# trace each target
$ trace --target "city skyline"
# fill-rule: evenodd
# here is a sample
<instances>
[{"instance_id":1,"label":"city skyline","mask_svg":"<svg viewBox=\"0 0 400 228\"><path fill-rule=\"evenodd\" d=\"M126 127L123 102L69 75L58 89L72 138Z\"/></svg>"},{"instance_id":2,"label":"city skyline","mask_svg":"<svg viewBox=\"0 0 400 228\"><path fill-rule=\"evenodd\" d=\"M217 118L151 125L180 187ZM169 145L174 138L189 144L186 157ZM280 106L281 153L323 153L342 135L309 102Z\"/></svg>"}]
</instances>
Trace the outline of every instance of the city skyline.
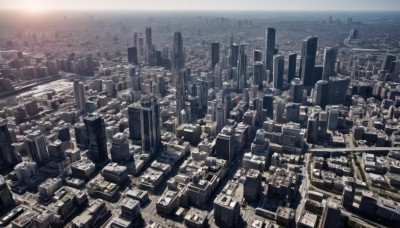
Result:
<instances>
[{"instance_id":1,"label":"city skyline","mask_svg":"<svg viewBox=\"0 0 400 228\"><path fill-rule=\"evenodd\" d=\"M363 1L359 0L350 2L345 0L329 1L308 0L302 1L286 0L282 0L278 2L274 1L253 0L232 2L227 0L222 0L217 2L210 0L196 1L198 0L174 0L166 2L159 0L149 0L144 2L123 0L117 0L112 2L104 0L93 1L89 0L84 2L75 0L69 1L33 0L2 0L0 10L10 10L25 11L35 13L41 13L47 11L62 10L71 11L94 11L99 10L103 11L116 10L149 11L147 10L162 11L197 11L265 11L400 11L400 5L398 1L394 0L387 0L379 1L369 0Z\"/></svg>"}]
</instances>

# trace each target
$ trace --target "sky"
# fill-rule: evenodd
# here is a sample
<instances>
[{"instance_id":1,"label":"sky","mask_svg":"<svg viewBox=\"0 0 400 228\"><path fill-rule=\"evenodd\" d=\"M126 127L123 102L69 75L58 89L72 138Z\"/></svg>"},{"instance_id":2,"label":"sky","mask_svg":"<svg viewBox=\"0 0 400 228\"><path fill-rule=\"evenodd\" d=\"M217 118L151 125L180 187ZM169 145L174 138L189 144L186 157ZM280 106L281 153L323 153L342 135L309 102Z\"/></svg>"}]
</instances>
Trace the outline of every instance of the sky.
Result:
<instances>
[{"instance_id":1,"label":"sky","mask_svg":"<svg viewBox=\"0 0 400 228\"><path fill-rule=\"evenodd\" d=\"M82 10L86 11L97 10L215 10L219 11L228 10L259 10L272 11L276 10L301 11L311 10L334 11L341 11L345 10L358 11L400 11L400 0L0 0L0 10L12 10L36 12L60 10Z\"/></svg>"}]
</instances>

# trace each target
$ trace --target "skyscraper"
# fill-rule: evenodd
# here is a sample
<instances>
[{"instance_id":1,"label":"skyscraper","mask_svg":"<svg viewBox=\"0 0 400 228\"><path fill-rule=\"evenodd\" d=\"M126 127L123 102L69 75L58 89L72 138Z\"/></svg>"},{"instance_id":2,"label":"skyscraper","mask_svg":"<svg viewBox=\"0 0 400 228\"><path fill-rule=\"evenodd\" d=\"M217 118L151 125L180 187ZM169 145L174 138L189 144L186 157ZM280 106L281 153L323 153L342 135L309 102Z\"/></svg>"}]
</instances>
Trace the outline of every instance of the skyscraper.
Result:
<instances>
[{"instance_id":1,"label":"skyscraper","mask_svg":"<svg viewBox=\"0 0 400 228\"><path fill-rule=\"evenodd\" d=\"M128 62L134 64L138 64L137 48L138 47L128 47Z\"/></svg>"},{"instance_id":2,"label":"skyscraper","mask_svg":"<svg viewBox=\"0 0 400 228\"><path fill-rule=\"evenodd\" d=\"M243 183L244 188L243 191L243 198L248 202L253 202L257 200L259 196L260 190L262 186L262 178L261 174L259 170L249 169Z\"/></svg>"},{"instance_id":3,"label":"skyscraper","mask_svg":"<svg viewBox=\"0 0 400 228\"><path fill-rule=\"evenodd\" d=\"M328 82L326 81L320 80L315 84L314 91L313 101L315 105L319 106L324 109L328 102Z\"/></svg>"},{"instance_id":4,"label":"skyscraper","mask_svg":"<svg viewBox=\"0 0 400 228\"><path fill-rule=\"evenodd\" d=\"M336 75L335 68L336 61L338 53L338 48L336 47L326 47L324 51L324 58L323 67L322 80L329 81L329 77L334 76Z\"/></svg>"},{"instance_id":5,"label":"skyscraper","mask_svg":"<svg viewBox=\"0 0 400 228\"><path fill-rule=\"evenodd\" d=\"M152 33L151 28L150 26L146 26L146 51L145 53L146 57L146 61L148 65L152 66L153 64L153 57L152 48L153 50L152 43Z\"/></svg>"},{"instance_id":6,"label":"skyscraper","mask_svg":"<svg viewBox=\"0 0 400 228\"><path fill-rule=\"evenodd\" d=\"M290 55L289 53L288 64L288 83L290 83L296 76L296 68L297 54L295 53L291 53Z\"/></svg>"},{"instance_id":7,"label":"skyscraper","mask_svg":"<svg viewBox=\"0 0 400 228\"><path fill-rule=\"evenodd\" d=\"M176 110L177 116L181 111L183 109L184 109L186 95L185 88L185 79L186 71L184 70L180 70L179 72L175 72L178 74L175 77L175 88L176 92L175 96L176 104Z\"/></svg>"},{"instance_id":8,"label":"skyscraper","mask_svg":"<svg viewBox=\"0 0 400 228\"><path fill-rule=\"evenodd\" d=\"M129 147L128 138L126 134L120 132L116 134L111 138L112 145L111 150L111 156L112 162L120 163L121 162L128 158L129 154Z\"/></svg>"},{"instance_id":9,"label":"skyscraper","mask_svg":"<svg viewBox=\"0 0 400 228\"><path fill-rule=\"evenodd\" d=\"M316 55L318 38L316 37L308 37L303 43L302 64L302 71L301 73L302 81L305 87L309 87L314 86L314 77L313 79L314 72Z\"/></svg>"},{"instance_id":10,"label":"skyscraper","mask_svg":"<svg viewBox=\"0 0 400 228\"><path fill-rule=\"evenodd\" d=\"M230 66L233 67L237 67L238 63L239 53L239 46L237 44L233 44L231 45L230 54Z\"/></svg>"},{"instance_id":11,"label":"skyscraper","mask_svg":"<svg viewBox=\"0 0 400 228\"><path fill-rule=\"evenodd\" d=\"M330 77L329 80L328 105L344 104L346 102L347 92L348 88L350 84L350 79L349 77L341 76L337 76L333 77Z\"/></svg>"},{"instance_id":12,"label":"skyscraper","mask_svg":"<svg viewBox=\"0 0 400 228\"><path fill-rule=\"evenodd\" d=\"M129 129L130 139L135 140L140 140L141 138L141 120L140 115L141 111L141 107L138 103L134 103L128 107L128 121Z\"/></svg>"},{"instance_id":13,"label":"skyscraper","mask_svg":"<svg viewBox=\"0 0 400 228\"><path fill-rule=\"evenodd\" d=\"M262 52L259 50L254 50L253 53L253 62L262 61Z\"/></svg>"},{"instance_id":14,"label":"skyscraper","mask_svg":"<svg viewBox=\"0 0 400 228\"><path fill-rule=\"evenodd\" d=\"M0 152L1 158L8 166L12 167L21 161L21 159L18 155L14 150L12 146L12 142L11 135L8 129L6 120L0 118Z\"/></svg>"},{"instance_id":15,"label":"skyscraper","mask_svg":"<svg viewBox=\"0 0 400 228\"><path fill-rule=\"evenodd\" d=\"M208 88L207 82L204 77L200 76L197 80L197 93L198 97L199 105L201 109L205 109L207 108Z\"/></svg>"},{"instance_id":16,"label":"skyscraper","mask_svg":"<svg viewBox=\"0 0 400 228\"><path fill-rule=\"evenodd\" d=\"M223 127L221 131L218 135L216 140L215 149L215 156L222 159L226 160L229 164L231 163L235 155L235 151L234 142L235 131L234 127L230 125L227 125Z\"/></svg>"},{"instance_id":17,"label":"skyscraper","mask_svg":"<svg viewBox=\"0 0 400 228\"><path fill-rule=\"evenodd\" d=\"M326 203L325 207L323 211L321 219L321 223L320 227L327 228L334 228L338 226L338 222L340 221L341 213L341 211L340 202L331 198L329 198Z\"/></svg>"},{"instance_id":18,"label":"skyscraper","mask_svg":"<svg viewBox=\"0 0 400 228\"><path fill-rule=\"evenodd\" d=\"M275 49L275 38L276 32L275 28L267 28L266 31L266 35L265 54L265 67L267 71L268 69L270 73L269 78L272 74L273 68L273 57Z\"/></svg>"},{"instance_id":19,"label":"skyscraper","mask_svg":"<svg viewBox=\"0 0 400 228\"><path fill-rule=\"evenodd\" d=\"M282 89L283 87L283 82L284 64L284 56L282 55L275 55L273 61L273 84L274 88L278 89Z\"/></svg>"},{"instance_id":20,"label":"skyscraper","mask_svg":"<svg viewBox=\"0 0 400 228\"><path fill-rule=\"evenodd\" d=\"M312 116L311 115L308 119L307 126L307 143L316 143L317 141L317 127L318 129L317 120Z\"/></svg>"},{"instance_id":21,"label":"skyscraper","mask_svg":"<svg viewBox=\"0 0 400 228\"><path fill-rule=\"evenodd\" d=\"M148 152L152 154L156 152L159 148L161 144L160 122L159 115L159 107L156 98L151 94L147 94L142 97L141 102L141 112L140 116L141 124L142 149L146 152Z\"/></svg>"},{"instance_id":22,"label":"skyscraper","mask_svg":"<svg viewBox=\"0 0 400 228\"><path fill-rule=\"evenodd\" d=\"M244 51L243 54L242 52L239 59L238 70L238 91L241 92L242 92L245 87L246 89L247 83L247 56Z\"/></svg>"},{"instance_id":23,"label":"skyscraper","mask_svg":"<svg viewBox=\"0 0 400 228\"><path fill-rule=\"evenodd\" d=\"M83 83L78 81L79 80L75 80L73 84L74 91L74 95L76 103L77 109L81 112L85 112L86 110L86 102L85 91Z\"/></svg>"},{"instance_id":24,"label":"skyscraper","mask_svg":"<svg viewBox=\"0 0 400 228\"><path fill-rule=\"evenodd\" d=\"M172 69L173 73L178 74L184 67L184 58L183 41L182 36L180 31L174 33L173 53L172 54Z\"/></svg>"},{"instance_id":25,"label":"skyscraper","mask_svg":"<svg viewBox=\"0 0 400 228\"><path fill-rule=\"evenodd\" d=\"M303 84L299 78L294 78L291 83L291 85L289 93L291 100L295 103L302 103L303 101L303 91L304 87Z\"/></svg>"},{"instance_id":26,"label":"skyscraper","mask_svg":"<svg viewBox=\"0 0 400 228\"><path fill-rule=\"evenodd\" d=\"M27 146L27 151L30 158L33 162L36 162L37 166L40 166L44 164L49 160L49 156L47 151L46 144L44 136L39 130L36 131L31 133L27 135L25 139Z\"/></svg>"},{"instance_id":27,"label":"skyscraper","mask_svg":"<svg viewBox=\"0 0 400 228\"><path fill-rule=\"evenodd\" d=\"M104 121L102 117L98 115L89 115L83 118L86 130L87 135L89 140L89 145L88 158L94 162L100 162L106 159L108 159L107 146L107 142Z\"/></svg>"},{"instance_id":28,"label":"skyscraper","mask_svg":"<svg viewBox=\"0 0 400 228\"><path fill-rule=\"evenodd\" d=\"M211 69L215 69L214 68L217 63L219 63L219 52L220 44L217 42L213 42L215 43L211 43Z\"/></svg>"},{"instance_id":29,"label":"skyscraper","mask_svg":"<svg viewBox=\"0 0 400 228\"><path fill-rule=\"evenodd\" d=\"M137 40L138 42L138 36L137 32L134 32L134 46L137 47L138 45Z\"/></svg>"},{"instance_id":30,"label":"skyscraper","mask_svg":"<svg viewBox=\"0 0 400 228\"><path fill-rule=\"evenodd\" d=\"M253 65L253 83L258 86L258 89L261 90L262 90L263 86L264 70L264 68L262 62L255 62Z\"/></svg>"},{"instance_id":31,"label":"skyscraper","mask_svg":"<svg viewBox=\"0 0 400 228\"><path fill-rule=\"evenodd\" d=\"M5 209L13 205L14 203L14 201L12 195L3 176L0 175L0 212L3 212L3 209Z\"/></svg>"},{"instance_id":32,"label":"skyscraper","mask_svg":"<svg viewBox=\"0 0 400 228\"><path fill-rule=\"evenodd\" d=\"M381 70L383 70L387 72L389 72L390 66L391 63L396 60L396 56L391 54L386 54L386 55L383 62L381 66Z\"/></svg>"}]
</instances>

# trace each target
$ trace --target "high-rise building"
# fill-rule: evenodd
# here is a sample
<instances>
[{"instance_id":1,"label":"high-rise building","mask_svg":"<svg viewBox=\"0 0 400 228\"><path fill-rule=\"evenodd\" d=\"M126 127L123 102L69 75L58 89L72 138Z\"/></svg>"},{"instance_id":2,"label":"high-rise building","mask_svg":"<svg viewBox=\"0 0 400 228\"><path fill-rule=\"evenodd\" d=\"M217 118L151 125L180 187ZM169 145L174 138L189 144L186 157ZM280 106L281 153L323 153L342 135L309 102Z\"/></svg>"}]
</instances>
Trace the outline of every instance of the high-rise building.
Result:
<instances>
[{"instance_id":1,"label":"high-rise building","mask_svg":"<svg viewBox=\"0 0 400 228\"><path fill-rule=\"evenodd\" d=\"M143 37L139 37L139 52L140 56L143 56L144 54L144 38Z\"/></svg>"},{"instance_id":2,"label":"high-rise building","mask_svg":"<svg viewBox=\"0 0 400 228\"><path fill-rule=\"evenodd\" d=\"M178 72L176 72L175 81L175 86L176 94L175 92L176 107L176 111L177 115L184 109L186 97L185 87L186 83L185 82L186 76L186 72L185 70L181 70Z\"/></svg>"},{"instance_id":3,"label":"high-rise building","mask_svg":"<svg viewBox=\"0 0 400 228\"><path fill-rule=\"evenodd\" d=\"M284 121L284 114L285 104L283 100L284 99L276 99L273 103L273 118L275 122L279 123L283 123Z\"/></svg>"},{"instance_id":4,"label":"high-rise building","mask_svg":"<svg viewBox=\"0 0 400 228\"><path fill-rule=\"evenodd\" d=\"M330 198L327 201L327 202L323 211L320 226L322 228L334 228L338 226L338 222L340 221L341 213L341 211L340 202L337 201Z\"/></svg>"},{"instance_id":5,"label":"high-rise building","mask_svg":"<svg viewBox=\"0 0 400 228\"><path fill-rule=\"evenodd\" d=\"M134 103L128 107L128 121L129 129L130 139L135 140L141 140L141 120L140 116L141 111L141 107L138 103Z\"/></svg>"},{"instance_id":6,"label":"high-rise building","mask_svg":"<svg viewBox=\"0 0 400 228\"><path fill-rule=\"evenodd\" d=\"M274 98L273 94L265 94L263 98L263 109L266 110L266 117L271 118L272 120L274 112L273 106Z\"/></svg>"},{"instance_id":7,"label":"high-rise building","mask_svg":"<svg viewBox=\"0 0 400 228\"><path fill-rule=\"evenodd\" d=\"M174 40L172 54L172 71L175 73L173 74L178 74L184 67L184 55L183 42L182 35L180 31L174 33Z\"/></svg>"},{"instance_id":8,"label":"high-rise building","mask_svg":"<svg viewBox=\"0 0 400 228\"><path fill-rule=\"evenodd\" d=\"M237 44L233 44L231 45L230 54L230 66L233 67L237 67L238 63L239 55L239 46Z\"/></svg>"},{"instance_id":9,"label":"high-rise building","mask_svg":"<svg viewBox=\"0 0 400 228\"><path fill-rule=\"evenodd\" d=\"M235 134L235 130L233 126L229 125L223 127L221 131L218 135L216 140L215 149L215 156L222 159L226 160L229 164L231 163L235 155L234 138Z\"/></svg>"},{"instance_id":10,"label":"high-rise building","mask_svg":"<svg viewBox=\"0 0 400 228\"><path fill-rule=\"evenodd\" d=\"M238 67L238 82L237 80L238 87L238 91L241 92L242 92L245 87L246 89L247 83L247 55L244 53L246 52L242 52L239 58Z\"/></svg>"},{"instance_id":11,"label":"high-rise building","mask_svg":"<svg viewBox=\"0 0 400 228\"><path fill-rule=\"evenodd\" d=\"M329 77L334 76L336 76L335 67L336 62L338 53L338 48L336 47L326 47L324 51L324 58L323 67L322 80L329 81Z\"/></svg>"},{"instance_id":12,"label":"high-rise building","mask_svg":"<svg viewBox=\"0 0 400 228\"><path fill-rule=\"evenodd\" d=\"M233 228L240 227L240 206L239 202L235 201L233 197L228 195L222 194L220 194L215 198L214 203L214 214L215 224L219 227Z\"/></svg>"},{"instance_id":13,"label":"high-rise building","mask_svg":"<svg viewBox=\"0 0 400 228\"><path fill-rule=\"evenodd\" d=\"M322 80L323 72L323 66L321 65L317 65L314 67L313 82L313 87L314 85L317 81Z\"/></svg>"},{"instance_id":14,"label":"high-rise building","mask_svg":"<svg viewBox=\"0 0 400 228\"><path fill-rule=\"evenodd\" d=\"M14 203L14 201L12 195L3 176L0 175L0 212L3 212L3 210L13 205Z\"/></svg>"},{"instance_id":15,"label":"high-rise building","mask_svg":"<svg viewBox=\"0 0 400 228\"><path fill-rule=\"evenodd\" d=\"M128 158L129 154L129 147L128 138L126 134L120 132L116 134L111 138L112 145L111 150L111 156L112 162L119 163L123 161Z\"/></svg>"},{"instance_id":16,"label":"high-rise building","mask_svg":"<svg viewBox=\"0 0 400 228\"><path fill-rule=\"evenodd\" d=\"M199 103L200 108L205 109L207 108L208 94L208 87L207 82L204 77L199 77L197 80L197 92Z\"/></svg>"},{"instance_id":17,"label":"high-rise building","mask_svg":"<svg viewBox=\"0 0 400 228\"><path fill-rule=\"evenodd\" d=\"M86 110L86 102L85 91L83 83L78 81L79 80L75 80L73 84L74 91L74 95L76 103L77 109L81 112L85 112Z\"/></svg>"},{"instance_id":18,"label":"high-rise building","mask_svg":"<svg viewBox=\"0 0 400 228\"><path fill-rule=\"evenodd\" d=\"M283 87L283 83L284 65L284 56L282 55L275 55L273 59L273 84L274 88L278 89L282 89Z\"/></svg>"},{"instance_id":19,"label":"high-rise building","mask_svg":"<svg viewBox=\"0 0 400 228\"><path fill-rule=\"evenodd\" d=\"M255 62L253 65L253 84L257 85L259 90L262 90L263 88L264 69L263 63L261 62Z\"/></svg>"},{"instance_id":20,"label":"high-rise building","mask_svg":"<svg viewBox=\"0 0 400 228\"><path fill-rule=\"evenodd\" d=\"M77 147L83 149L84 149L88 148L89 144L89 141L87 135L86 129L84 124L82 123L78 123L74 125L75 138Z\"/></svg>"},{"instance_id":21,"label":"high-rise building","mask_svg":"<svg viewBox=\"0 0 400 228\"><path fill-rule=\"evenodd\" d=\"M134 47L128 47L128 62L136 65L137 63L138 65L138 57L137 48L136 46Z\"/></svg>"},{"instance_id":22,"label":"high-rise building","mask_svg":"<svg viewBox=\"0 0 400 228\"><path fill-rule=\"evenodd\" d=\"M263 61L262 60L262 52L259 50L254 50L253 53L253 62Z\"/></svg>"},{"instance_id":23,"label":"high-rise building","mask_svg":"<svg viewBox=\"0 0 400 228\"><path fill-rule=\"evenodd\" d=\"M353 29L350 31L349 38L350 40L359 39L359 30L357 29Z\"/></svg>"},{"instance_id":24,"label":"high-rise building","mask_svg":"<svg viewBox=\"0 0 400 228\"><path fill-rule=\"evenodd\" d=\"M290 83L296 76L296 70L297 54L295 53L290 53L288 59L288 83Z\"/></svg>"},{"instance_id":25,"label":"high-rise building","mask_svg":"<svg viewBox=\"0 0 400 228\"><path fill-rule=\"evenodd\" d=\"M311 116L308 118L307 127L307 143L316 143L317 141L317 127L318 129L317 121L318 120Z\"/></svg>"},{"instance_id":26,"label":"high-rise building","mask_svg":"<svg viewBox=\"0 0 400 228\"><path fill-rule=\"evenodd\" d=\"M386 54L383 62L381 66L381 70L383 70L387 72L389 72L390 66L391 63L395 61L396 61L396 56L391 54Z\"/></svg>"},{"instance_id":27,"label":"high-rise building","mask_svg":"<svg viewBox=\"0 0 400 228\"><path fill-rule=\"evenodd\" d=\"M303 91L304 87L303 84L299 78L295 78L291 81L291 85L289 93L290 97L291 100L295 103L302 103L303 101Z\"/></svg>"},{"instance_id":28,"label":"high-rise building","mask_svg":"<svg viewBox=\"0 0 400 228\"><path fill-rule=\"evenodd\" d=\"M314 77L313 79L314 72L316 55L318 38L316 37L308 37L303 43L302 64L302 70L301 75L302 81L305 87L309 87L314 86Z\"/></svg>"},{"instance_id":29,"label":"high-rise building","mask_svg":"<svg viewBox=\"0 0 400 228\"><path fill-rule=\"evenodd\" d=\"M150 26L146 26L146 51L145 53L146 57L146 61L148 65L152 66L154 64L153 57L153 52L152 35L152 31Z\"/></svg>"},{"instance_id":30,"label":"high-rise building","mask_svg":"<svg viewBox=\"0 0 400 228\"><path fill-rule=\"evenodd\" d=\"M94 163L104 161L102 160L108 159L107 144L106 134L104 121L102 117L98 115L89 115L83 118L89 142L89 150L87 154L88 158L94 162Z\"/></svg>"},{"instance_id":31,"label":"high-rise building","mask_svg":"<svg viewBox=\"0 0 400 228\"><path fill-rule=\"evenodd\" d=\"M31 160L37 164L39 166L43 165L44 164L49 160L49 156L47 151L46 144L44 136L39 130L36 131L31 133L27 135L25 139L27 146L27 151L29 156Z\"/></svg>"},{"instance_id":32,"label":"high-rise building","mask_svg":"<svg viewBox=\"0 0 400 228\"><path fill-rule=\"evenodd\" d=\"M160 123L159 108L156 97L151 94L147 94L142 97L141 102L141 112L140 116L141 124L141 128L142 148L145 152L154 153L160 148L161 142Z\"/></svg>"},{"instance_id":33,"label":"high-rise building","mask_svg":"<svg viewBox=\"0 0 400 228\"><path fill-rule=\"evenodd\" d=\"M211 69L215 69L214 68L217 63L219 63L219 54L220 44L217 42L213 42L215 43L211 43Z\"/></svg>"},{"instance_id":34,"label":"high-rise building","mask_svg":"<svg viewBox=\"0 0 400 228\"><path fill-rule=\"evenodd\" d=\"M331 105L344 104L346 101L347 95L347 91L350 84L350 79L349 77L341 76L334 76L336 77L331 77L330 76L329 81L328 104Z\"/></svg>"},{"instance_id":35,"label":"high-rise building","mask_svg":"<svg viewBox=\"0 0 400 228\"><path fill-rule=\"evenodd\" d=\"M15 152L13 147L12 145L12 141L10 132L9 132L6 120L0 118L0 153L1 157L0 159L4 161L9 167L12 167L21 161L21 159L19 155Z\"/></svg>"},{"instance_id":36,"label":"high-rise building","mask_svg":"<svg viewBox=\"0 0 400 228\"><path fill-rule=\"evenodd\" d=\"M339 113L338 109L330 109L328 113L328 116L327 129L332 131L336 130L338 125Z\"/></svg>"},{"instance_id":37,"label":"high-rise building","mask_svg":"<svg viewBox=\"0 0 400 228\"><path fill-rule=\"evenodd\" d=\"M270 74L269 76L268 74L269 79L272 75L273 67L273 57L275 50L275 41L276 29L274 28L267 28L266 31L266 35L265 54L265 66L266 70L269 70Z\"/></svg>"},{"instance_id":38,"label":"high-rise building","mask_svg":"<svg viewBox=\"0 0 400 228\"><path fill-rule=\"evenodd\" d=\"M134 32L134 47L137 47L138 45L137 40L138 42L138 36L137 32Z\"/></svg>"},{"instance_id":39,"label":"high-rise building","mask_svg":"<svg viewBox=\"0 0 400 228\"><path fill-rule=\"evenodd\" d=\"M259 170L251 169L249 169L245 177L243 184L244 187L243 192L243 198L248 202L253 202L257 200L259 196L261 188L262 178L261 174Z\"/></svg>"},{"instance_id":40,"label":"high-rise building","mask_svg":"<svg viewBox=\"0 0 400 228\"><path fill-rule=\"evenodd\" d=\"M315 84L313 101L315 105L317 105L321 107L321 108L325 108L328 102L328 89L329 91L328 82L326 81L320 80Z\"/></svg>"}]
</instances>

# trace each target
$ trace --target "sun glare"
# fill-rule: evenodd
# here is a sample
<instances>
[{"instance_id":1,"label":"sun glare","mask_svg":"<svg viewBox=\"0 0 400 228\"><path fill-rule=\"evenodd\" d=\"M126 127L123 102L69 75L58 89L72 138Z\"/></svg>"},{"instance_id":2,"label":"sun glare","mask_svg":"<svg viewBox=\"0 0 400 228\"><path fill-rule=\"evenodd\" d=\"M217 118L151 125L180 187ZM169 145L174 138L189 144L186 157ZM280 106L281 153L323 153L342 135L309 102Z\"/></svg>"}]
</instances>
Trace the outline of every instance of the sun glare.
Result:
<instances>
[{"instance_id":1,"label":"sun glare","mask_svg":"<svg viewBox=\"0 0 400 228\"><path fill-rule=\"evenodd\" d=\"M23 7L22 9L27 12L33 14L39 14L41 13L45 10L45 6L42 1L38 0L25 0L24 3Z\"/></svg>"}]
</instances>

